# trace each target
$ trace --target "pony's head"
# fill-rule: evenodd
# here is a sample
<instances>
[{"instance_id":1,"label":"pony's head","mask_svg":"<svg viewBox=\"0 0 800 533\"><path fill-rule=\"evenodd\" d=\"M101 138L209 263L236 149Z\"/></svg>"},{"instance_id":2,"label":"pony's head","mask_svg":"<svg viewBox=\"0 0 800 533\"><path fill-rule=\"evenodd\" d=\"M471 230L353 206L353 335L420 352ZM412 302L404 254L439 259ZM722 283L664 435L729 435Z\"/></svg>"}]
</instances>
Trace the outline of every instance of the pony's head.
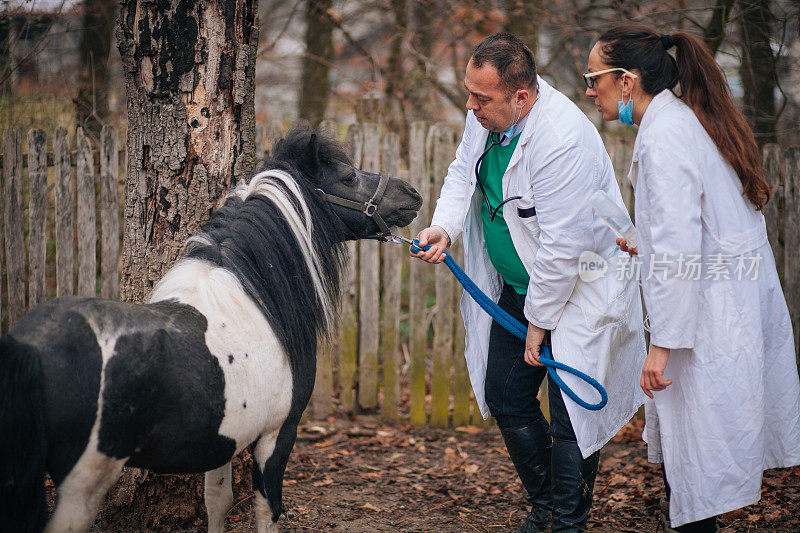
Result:
<instances>
[{"instance_id":1,"label":"pony's head","mask_svg":"<svg viewBox=\"0 0 800 533\"><path fill-rule=\"evenodd\" d=\"M338 143L308 128L298 127L276 143L270 158L260 164L256 174L267 169L281 169L298 178L315 193L308 195L312 201L321 200L332 213L342 240L359 239L385 235L390 226L404 227L413 220L422 204L422 199L415 189L402 180L360 170L354 168L348 156Z\"/></svg>"},{"instance_id":2,"label":"pony's head","mask_svg":"<svg viewBox=\"0 0 800 533\"><path fill-rule=\"evenodd\" d=\"M346 248L343 241L374 236L380 231L372 215L327 201L327 196L332 195L358 203L370 201L379 186L385 189L376 211L389 226L404 226L411 222L423 201L416 191L402 181L354 169L344 151L337 143L306 128L299 128L277 143L270 158L260 164L255 174L248 182L239 184L221 207L215 211L199 232L188 239L183 252L183 259L202 261L230 272L248 295L259 305L293 362L304 360L299 354L315 353L317 335L331 333L335 319L335 309L340 296L340 272L346 258ZM161 281L151 296L156 301L174 297L179 285L191 292L197 290L197 279L185 279L180 268L174 268Z\"/></svg>"}]
</instances>

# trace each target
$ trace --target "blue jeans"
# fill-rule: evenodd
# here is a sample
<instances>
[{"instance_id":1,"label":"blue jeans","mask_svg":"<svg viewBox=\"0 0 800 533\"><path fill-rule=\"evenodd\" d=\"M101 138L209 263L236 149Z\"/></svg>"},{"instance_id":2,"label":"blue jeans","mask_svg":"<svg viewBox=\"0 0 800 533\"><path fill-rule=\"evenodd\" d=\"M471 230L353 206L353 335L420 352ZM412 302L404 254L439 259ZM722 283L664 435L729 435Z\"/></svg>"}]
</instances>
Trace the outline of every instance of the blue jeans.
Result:
<instances>
[{"instance_id":1,"label":"blue jeans","mask_svg":"<svg viewBox=\"0 0 800 533\"><path fill-rule=\"evenodd\" d=\"M524 360L525 343L493 321L491 328L485 385L485 399L490 410L500 428L516 427L531 424L543 417L537 395L540 386L547 372L545 367L529 366ZM577 441L560 391L553 381L548 377L548 394L551 419L550 430L553 437L562 440ZM527 325L523 312L525 296L518 294L510 285L504 284L498 305L516 319ZM544 343L550 343L550 332L547 332Z\"/></svg>"}]
</instances>

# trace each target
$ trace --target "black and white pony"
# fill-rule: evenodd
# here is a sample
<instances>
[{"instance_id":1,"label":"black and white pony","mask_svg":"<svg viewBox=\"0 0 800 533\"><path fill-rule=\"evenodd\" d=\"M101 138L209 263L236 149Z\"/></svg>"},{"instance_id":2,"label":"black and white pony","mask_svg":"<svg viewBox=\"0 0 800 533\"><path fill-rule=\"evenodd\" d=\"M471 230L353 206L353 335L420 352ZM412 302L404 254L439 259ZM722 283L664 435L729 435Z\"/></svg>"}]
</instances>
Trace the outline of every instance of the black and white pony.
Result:
<instances>
[{"instance_id":1,"label":"black and white pony","mask_svg":"<svg viewBox=\"0 0 800 533\"><path fill-rule=\"evenodd\" d=\"M247 184L240 185L197 234L188 239L181 257L154 289L149 304L136 304L82 297L61 297L36 307L0 340L0 531L41 531L46 521L44 474L49 472L58 490L57 506L45 530L49 532L87 531L106 493L126 465L164 473L205 473L205 496L210 532L221 532L232 501L230 459L246 446L252 445L257 532L273 532L282 509L282 477L295 440L298 423L313 391L318 340L331 331L340 291L339 274L345 257L343 241L383 234L387 226L404 226L411 222L423 201L414 189L402 181L354 169L336 143L300 128L278 143L272 156Z\"/></svg>"}]
</instances>

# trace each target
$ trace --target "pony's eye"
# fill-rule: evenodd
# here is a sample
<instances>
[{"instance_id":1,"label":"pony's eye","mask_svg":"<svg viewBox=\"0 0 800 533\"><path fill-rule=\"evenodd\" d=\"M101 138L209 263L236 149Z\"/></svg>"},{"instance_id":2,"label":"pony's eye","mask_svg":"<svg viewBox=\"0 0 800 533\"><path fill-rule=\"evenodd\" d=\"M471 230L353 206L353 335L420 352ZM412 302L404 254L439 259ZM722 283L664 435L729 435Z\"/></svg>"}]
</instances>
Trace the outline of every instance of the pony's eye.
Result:
<instances>
[{"instance_id":1,"label":"pony's eye","mask_svg":"<svg viewBox=\"0 0 800 533\"><path fill-rule=\"evenodd\" d=\"M356 181L356 177L355 173L354 173L345 177L342 181L344 184L351 185L355 183Z\"/></svg>"}]
</instances>

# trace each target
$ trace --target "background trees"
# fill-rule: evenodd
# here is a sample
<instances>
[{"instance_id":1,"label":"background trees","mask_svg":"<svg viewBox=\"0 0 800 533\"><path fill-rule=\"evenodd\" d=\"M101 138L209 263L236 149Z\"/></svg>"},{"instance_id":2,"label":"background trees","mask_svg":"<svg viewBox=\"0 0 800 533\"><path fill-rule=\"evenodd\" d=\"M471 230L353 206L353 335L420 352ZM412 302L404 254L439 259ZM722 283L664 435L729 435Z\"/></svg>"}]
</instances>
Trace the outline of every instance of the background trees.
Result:
<instances>
[{"instance_id":1,"label":"background trees","mask_svg":"<svg viewBox=\"0 0 800 533\"><path fill-rule=\"evenodd\" d=\"M739 98L760 142L797 142L799 93L791 82L798 79L798 57L800 53L799 4L788 0L702 0L694 3L683 0L646 0L638 2L598 2L590 0L555 0L551 2L511 0L486 2L455 0L370 0L347 2L339 0L325 5L331 15L333 54L324 61L329 67L329 102L325 117L349 119L356 98L365 96L382 97L382 120L404 136L412 119L446 120L455 124L463 120L463 93L461 86L465 63L473 46L488 33L504 29L518 34L535 50L539 71L592 115L593 111L584 98L580 78L590 46L599 33L616 22L629 19L648 22L668 32L683 30L702 36L725 69L734 95ZM290 120L295 116L310 117L310 100L299 98L297 110L257 97L256 107L260 117ZM266 19L263 31L268 35L285 23L289 0L263 0L260 8L277 16ZM260 83L271 83L273 92L282 81L268 75L270 63L292 61L292 53L260 56ZM315 32L306 32L306 41L295 38L297 57L318 57L309 38ZM303 81L301 94L311 94L313 88ZM302 24L302 18L295 9L292 24ZM283 70L283 83L291 83L291 72ZM615 125L597 122L598 127L615 129ZM283 39L292 40L291 31Z\"/></svg>"},{"instance_id":2,"label":"background trees","mask_svg":"<svg viewBox=\"0 0 800 533\"><path fill-rule=\"evenodd\" d=\"M289 122L301 117L313 123L325 118L352 120L355 101L365 96L382 100L380 118L405 141L411 120L448 120L455 125L463 120L463 92L460 84L466 60L474 44L491 31L506 30L519 34L535 51L540 72L580 105L586 104L580 79L590 44L601 31L617 21L631 19L653 23L665 31L686 30L703 37L725 69L735 96L739 98L761 141L798 142L800 62L800 4L793 0L641 0L637 2L599 2L595 0L346 0L258 0L257 5L262 19L260 44L257 54L256 116L260 122L277 119ZM74 110L70 120L93 128L92 110L108 124L124 123L125 109L121 59L115 47L110 47L109 23L116 18L116 4L107 0L9 0L0 7L0 85L10 96L0 104L0 120L21 110L16 95L27 94L25 105L30 108L31 98L51 100L39 120L57 119L62 100ZM602 129L615 126L596 122Z\"/></svg>"}]
</instances>

